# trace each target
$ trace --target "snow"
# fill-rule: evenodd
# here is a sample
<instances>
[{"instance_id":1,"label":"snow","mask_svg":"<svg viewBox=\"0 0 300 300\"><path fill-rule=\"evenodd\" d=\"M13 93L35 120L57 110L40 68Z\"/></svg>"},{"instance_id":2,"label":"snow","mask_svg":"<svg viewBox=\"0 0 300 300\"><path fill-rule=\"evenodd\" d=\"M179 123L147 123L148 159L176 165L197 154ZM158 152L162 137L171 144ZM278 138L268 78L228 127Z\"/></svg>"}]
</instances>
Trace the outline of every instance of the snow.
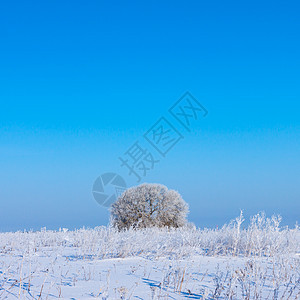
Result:
<instances>
[{"instance_id":1,"label":"snow","mask_svg":"<svg viewBox=\"0 0 300 300\"><path fill-rule=\"evenodd\" d=\"M197 229L192 226L174 230L152 228L119 232L109 227L100 227L89 229L49 231L45 229L35 232L0 233L0 299L143 299L295 299L300 296L300 231L298 227L291 229L279 227L279 223L260 214L255 217L247 228L242 228L239 218L220 229Z\"/></svg>"}]
</instances>

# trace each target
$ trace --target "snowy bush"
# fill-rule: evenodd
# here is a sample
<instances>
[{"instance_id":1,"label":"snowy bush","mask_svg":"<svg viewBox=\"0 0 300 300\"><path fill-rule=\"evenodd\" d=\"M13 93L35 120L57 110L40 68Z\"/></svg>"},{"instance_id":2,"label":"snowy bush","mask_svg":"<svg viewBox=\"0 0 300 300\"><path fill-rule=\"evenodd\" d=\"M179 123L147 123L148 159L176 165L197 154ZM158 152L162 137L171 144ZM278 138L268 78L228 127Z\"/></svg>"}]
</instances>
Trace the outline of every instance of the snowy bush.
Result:
<instances>
[{"instance_id":1,"label":"snowy bush","mask_svg":"<svg viewBox=\"0 0 300 300\"><path fill-rule=\"evenodd\" d=\"M162 227L173 227L177 228L186 225L186 218L188 211L188 206L182 198L179 193L173 190L169 190L166 186L159 184L149 184L145 183L135 187L130 188L124 192L112 206L111 211L112 225L120 230L124 229L135 228Z\"/></svg>"}]
</instances>

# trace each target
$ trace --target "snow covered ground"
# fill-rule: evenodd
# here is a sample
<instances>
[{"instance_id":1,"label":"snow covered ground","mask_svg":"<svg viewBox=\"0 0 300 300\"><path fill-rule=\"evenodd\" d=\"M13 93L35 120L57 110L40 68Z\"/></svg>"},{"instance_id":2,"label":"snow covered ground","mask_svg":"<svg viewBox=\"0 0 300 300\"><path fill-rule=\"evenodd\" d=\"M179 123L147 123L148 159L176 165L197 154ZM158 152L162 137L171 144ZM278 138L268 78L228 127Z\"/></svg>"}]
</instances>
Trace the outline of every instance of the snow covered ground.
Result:
<instances>
[{"instance_id":1,"label":"snow covered ground","mask_svg":"<svg viewBox=\"0 0 300 300\"><path fill-rule=\"evenodd\" d=\"M298 227L293 229L279 228L279 218L269 219L260 214L253 218L251 224L246 228L242 228L242 219L238 218L221 229L197 229L192 226L176 230L158 229L131 230L124 232L119 232L109 227L99 227L91 229L48 231L44 229L37 232L0 233L0 299L90 299L94 298L103 299L295 299L300 296L300 231Z\"/></svg>"}]
</instances>

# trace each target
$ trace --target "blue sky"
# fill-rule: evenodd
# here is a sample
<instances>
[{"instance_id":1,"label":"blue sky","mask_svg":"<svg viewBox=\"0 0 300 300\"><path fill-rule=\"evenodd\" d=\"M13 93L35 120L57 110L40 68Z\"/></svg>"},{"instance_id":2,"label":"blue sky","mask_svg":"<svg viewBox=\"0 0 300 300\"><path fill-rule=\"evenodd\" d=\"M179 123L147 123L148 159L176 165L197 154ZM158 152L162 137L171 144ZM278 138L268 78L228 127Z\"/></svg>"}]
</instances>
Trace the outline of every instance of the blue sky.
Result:
<instances>
[{"instance_id":1,"label":"blue sky","mask_svg":"<svg viewBox=\"0 0 300 300\"><path fill-rule=\"evenodd\" d=\"M116 172L125 178L129 186L137 184L117 159L162 116L168 116L167 109L187 91L191 92L208 111L208 115L194 124L190 133L180 128L184 139L142 180L146 182L159 182L179 191L190 206L189 220L200 226L219 226L236 216L242 208L248 216L263 210L269 215L280 213L283 217L283 223L292 226L299 218L300 200L300 36L299 3L295 1L190 1L186 2L172 1L130 2L112 1L9 1L0 5L0 205L0 231L11 230L67 227L72 228L87 227L108 224L109 212L94 200L91 191L94 180L104 172Z\"/></svg>"}]
</instances>

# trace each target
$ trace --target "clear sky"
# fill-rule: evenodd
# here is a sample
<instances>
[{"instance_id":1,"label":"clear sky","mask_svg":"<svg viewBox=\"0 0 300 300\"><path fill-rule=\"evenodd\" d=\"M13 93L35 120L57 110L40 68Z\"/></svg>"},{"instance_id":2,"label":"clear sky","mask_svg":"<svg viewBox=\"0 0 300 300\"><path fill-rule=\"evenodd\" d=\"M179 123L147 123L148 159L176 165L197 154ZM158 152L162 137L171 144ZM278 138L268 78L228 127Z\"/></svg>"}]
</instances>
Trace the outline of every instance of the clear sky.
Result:
<instances>
[{"instance_id":1,"label":"clear sky","mask_svg":"<svg viewBox=\"0 0 300 300\"><path fill-rule=\"evenodd\" d=\"M94 180L104 172L118 172L131 187L136 181L120 163L118 158L162 116L169 118L168 110L187 90L207 109L208 115L193 124L190 133L178 125L180 132L184 137L155 167L142 181L162 183L179 191L190 206L189 220L200 226L219 226L239 214L240 208L249 216L263 210L269 215L280 213L283 217L283 223L292 226L299 219L300 203L300 1L51 1L1 1L0 10L0 230L38 229L45 226L50 229L89 227L108 224L109 212L94 200L91 192Z\"/></svg>"}]
</instances>

